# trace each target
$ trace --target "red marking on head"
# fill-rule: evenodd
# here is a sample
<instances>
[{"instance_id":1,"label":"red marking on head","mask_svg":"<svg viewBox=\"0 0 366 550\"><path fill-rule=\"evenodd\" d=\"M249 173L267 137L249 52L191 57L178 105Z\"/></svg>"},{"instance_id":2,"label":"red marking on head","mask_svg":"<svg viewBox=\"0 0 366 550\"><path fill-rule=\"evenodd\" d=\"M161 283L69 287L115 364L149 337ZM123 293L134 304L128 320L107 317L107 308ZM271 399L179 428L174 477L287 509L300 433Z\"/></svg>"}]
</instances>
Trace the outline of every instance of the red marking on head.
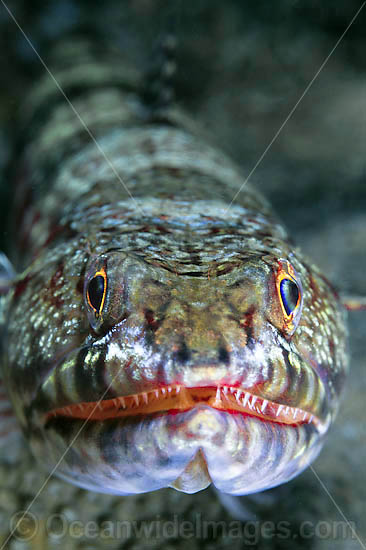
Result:
<instances>
[{"instance_id":1,"label":"red marking on head","mask_svg":"<svg viewBox=\"0 0 366 550\"><path fill-rule=\"evenodd\" d=\"M25 290L29 281L30 281L32 277L29 273L25 278L17 282L16 286L15 284L14 294L14 298L17 298L21 296Z\"/></svg>"},{"instance_id":2,"label":"red marking on head","mask_svg":"<svg viewBox=\"0 0 366 550\"><path fill-rule=\"evenodd\" d=\"M51 289L53 289L58 285L59 281L63 274L64 267L63 263L60 263L58 266L57 270L51 279L50 286Z\"/></svg>"}]
</instances>

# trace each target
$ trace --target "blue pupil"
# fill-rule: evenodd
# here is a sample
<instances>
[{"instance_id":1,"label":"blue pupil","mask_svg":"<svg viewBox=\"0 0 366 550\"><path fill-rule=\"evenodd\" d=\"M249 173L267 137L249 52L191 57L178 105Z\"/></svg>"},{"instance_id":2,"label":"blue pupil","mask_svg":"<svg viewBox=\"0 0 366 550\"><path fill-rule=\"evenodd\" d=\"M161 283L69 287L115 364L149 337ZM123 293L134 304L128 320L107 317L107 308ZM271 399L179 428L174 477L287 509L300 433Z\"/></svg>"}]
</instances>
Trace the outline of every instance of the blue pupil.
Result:
<instances>
[{"instance_id":1,"label":"blue pupil","mask_svg":"<svg viewBox=\"0 0 366 550\"><path fill-rule=\"evenodd\" d=\"M280 284L280 291L283 304L285 310L287 315L291 315L296 308L298 302L299 296L299 290L297 285L290 279L283 279Z\"/></svg>"}]
</instances>

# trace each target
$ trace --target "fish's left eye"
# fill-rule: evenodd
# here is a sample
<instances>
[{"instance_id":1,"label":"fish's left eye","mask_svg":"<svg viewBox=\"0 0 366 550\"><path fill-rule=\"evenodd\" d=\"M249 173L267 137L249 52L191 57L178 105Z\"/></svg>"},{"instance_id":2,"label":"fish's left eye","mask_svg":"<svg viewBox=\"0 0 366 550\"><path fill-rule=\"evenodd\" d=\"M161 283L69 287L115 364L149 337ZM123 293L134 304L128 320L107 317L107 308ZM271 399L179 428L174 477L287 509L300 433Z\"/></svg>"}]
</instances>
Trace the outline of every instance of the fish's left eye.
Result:
<instances>
[{"instance_id":1,"label":"fish's left eye","mask_svg":"<svg viewBox=\"0 0 366 550\"><path fill-rule=\"evenodd\" d=\"M276 281L277 293L283 317L282 326L283 331L289 336L291 336L295 330L300 320L302 308L302 288L299 276L298 275L292 265L286 260L278 260L278 268L276 276Z\"/></svg>"},{"instance_id":2,"label":"fish's left eye","mask_svg":"<svg viewBox=\"0 0 366 550\"><path fill-rule=\"evenodd\" d=\"M94 274L94 275L90 280L87 286L86 293L87 300L89 305L92 309L97 317L101 315L103 308L105 300L107 287L107 276L106 272L104 268L102 268Z\"/></svg>"}]
</instances>

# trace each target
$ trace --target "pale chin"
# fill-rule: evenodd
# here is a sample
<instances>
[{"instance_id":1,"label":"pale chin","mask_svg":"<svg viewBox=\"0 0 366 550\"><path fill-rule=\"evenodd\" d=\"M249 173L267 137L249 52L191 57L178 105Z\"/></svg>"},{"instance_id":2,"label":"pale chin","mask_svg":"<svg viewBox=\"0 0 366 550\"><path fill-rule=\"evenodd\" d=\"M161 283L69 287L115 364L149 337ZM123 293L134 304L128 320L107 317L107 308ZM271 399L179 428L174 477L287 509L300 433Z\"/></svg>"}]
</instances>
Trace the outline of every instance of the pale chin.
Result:
<instances>
[{"instance_id":1,"label":"pale chin","mask_svg":"<svg viewBox=\"0 0 366 550\"><path fill-rule=\"evenodd\" d=\"M243 495L265 490L288 481L303 471L317 456L322 446L324 438L311 423L294 426L267 421L252 416L217 410L202 404L191 410L174 414L159 414L130 419L121 418L117 420L87 423L80 431L83 421L60 419L44 431L41 438L31 437L31 446L35 455L51 471L60 462L54 473L76 485L99 492L117 494L136 494L169 487L188 493L193 493L202 490L212 483L222 492L238 495ZM68 429L58 430L56 425L63 421Z\"/></svg>"}]
</instances>

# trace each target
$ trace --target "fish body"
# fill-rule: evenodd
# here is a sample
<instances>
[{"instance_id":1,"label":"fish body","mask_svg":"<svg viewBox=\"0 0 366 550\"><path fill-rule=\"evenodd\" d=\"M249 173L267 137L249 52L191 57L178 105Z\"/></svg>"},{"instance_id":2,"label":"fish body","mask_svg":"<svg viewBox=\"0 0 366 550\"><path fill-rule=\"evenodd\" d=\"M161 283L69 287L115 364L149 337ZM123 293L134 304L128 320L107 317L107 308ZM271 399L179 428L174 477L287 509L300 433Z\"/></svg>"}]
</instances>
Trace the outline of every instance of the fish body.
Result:
<instances>
[{"instance_id":1,"label":"fish body","mask_svg":"<svg viewBox=\"0 0 366 550\"><path fill-rule=\"evenodd\" d=\"M344 313L336 292L317 268L296 248L261 193L247 183L233 202L244 181L239 168L218 149L205 142L189 120L170 108L151 113L140 97L140 77L124 60L96 55L81 42L62 48L49 63L53 76L72 104L68 103L47 74L30 93L24 113L23 143L19 153L16 187L16 262L21 271L12 284L4 303L2 376L18 420L37 458L56 474L83 487L107 493L132 494L170 486L190 494L213 484L221 491L240 496L282 484L301 472L317 455L336 414L348 366Z\"/></svg>"}]
</instances>

